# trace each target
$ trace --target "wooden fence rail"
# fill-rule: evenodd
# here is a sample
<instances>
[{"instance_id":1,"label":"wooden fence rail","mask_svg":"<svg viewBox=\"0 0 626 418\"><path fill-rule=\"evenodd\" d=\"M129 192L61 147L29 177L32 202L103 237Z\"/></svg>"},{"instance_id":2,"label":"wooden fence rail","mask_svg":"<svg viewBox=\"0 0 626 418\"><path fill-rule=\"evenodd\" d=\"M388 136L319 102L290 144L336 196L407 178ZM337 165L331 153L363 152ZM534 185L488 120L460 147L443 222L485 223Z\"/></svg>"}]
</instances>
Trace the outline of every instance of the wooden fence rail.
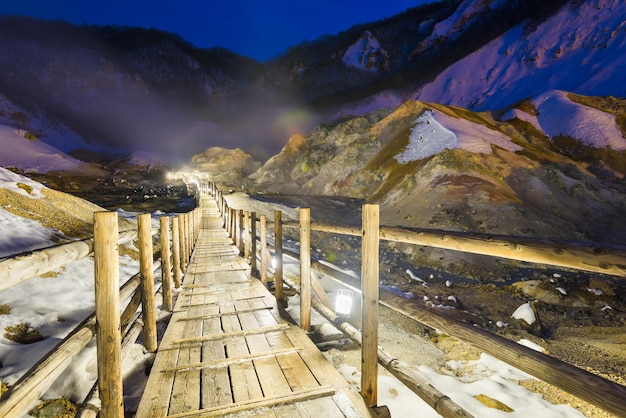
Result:
<instances>
[{"instance_id":1,"label":"wooden fence rail","mask_svg":"<svg viewBox=\"0 0 626 418\"><path fill-rule=\"evenodd\" d=\"M190 212L171 217L172 229L169 228L169 216L160 217L160 233L156 234L160 241L161 250L160 259L155 260L152 246L153 234L150 214L139 214L138 219L139 231L125 231L118 234L118 216L116 212L98 212L94 214L94 238L69 243L0 260L0 275L6 275L7 279L0 284L1 290L83 258L94 253L95 312L89 316L18 380L0 399L0 416L24 416L32 406L52 385L76 357L95 336L97 340L98 364L98 379L78 415L82 417L94 417L98 414L108 417L124 417L121 374L121 359L142 331L147 352L156 350L155 294L162 288L163 310L172 310L171 278L177 288L181 285L181 269L186 268L200 227L200 210ZM134 238L139 238L140 258L140 272L119 286L118 247ZM161 267L161 282L155 288L153 271ZM120 301L127 301L127 305L120 316ZM92 400L100 396L101 408ZM135 313L140 309L143 320Z\"/></svg>"},{"instance_id":2,"label":"wooden fence rail","mask_svg":"<svg viewBox=\"0 0 626 418\"><path fill-rule=\"evenodd\" d=\"M371 276L376 276L376 288L378 289L377 265L379 257L372 241L385 240L464 252L619 276L626 277L626 247L621 246L487 235L380 226L366 233L366 218L373 217L370 206L366 205L363 210L363 227L336 225L309 222L307 211L300 211L308 230L363 237L362 255L363 259L362 282L356 283L353 277L345 277L348 282L352 281L352 287L363 294L363 339L376 336L377 326L373 313L377 312L373 306L381 303L426 325L443 331L509 364L607 411L620 416L626 409L626 387L593 374L545 354L530 349L498 335L477 328L454 319L440 312L423 308L410 301L401 301L381 289L381 300L371 287ZM261 279L266 282L264 263L267 259L266 248L266 224L274 227L274 246L276 299L282 300L283 275L282 266L282 227L299 228L302 233L302 222L282 222L281 211L274 211L274 222L266 222L263 214L259 220L261 227L260 247ZM375 392L376 364L370 361L378 341L367 343L368 348L363 348L362 395L371 406L376 403ZM221 192L212 184L211 189L225 217L234 216ZM311 316L306 311L310 305L310 291L306 290L301 296L304 311L300 314L305 319ZM378 350L377 354L378 362L396 375L394 365ZM330 268L314 262L314 267L329 272ZM427 402L432 401L428 394L415 392ZM232 224L232 236L239 234L236 225ZM419 386L417 381L408 387L412 389ZM341 276L340 271L334 270L330 274ZM376 300L372 301L372 295L376 295Z\"/></svg>"},{"instance_id":3,"label":"wooden fence rail","mask_svg":"<svg viewBox=\"0 0 626 418\"><path fill-rule=\"evenodd\" d=\"M63 244L48 248L33 251L0 260L0 277L2 277L0 284L0 291L14 286L22 282L37 276L57 269L69 263L85 258L93 252L93 238L88 238ZM118 242L119 246L126 243L137 237L136 231L124 231L119 234Z\"/></svg>"}]
</instances>

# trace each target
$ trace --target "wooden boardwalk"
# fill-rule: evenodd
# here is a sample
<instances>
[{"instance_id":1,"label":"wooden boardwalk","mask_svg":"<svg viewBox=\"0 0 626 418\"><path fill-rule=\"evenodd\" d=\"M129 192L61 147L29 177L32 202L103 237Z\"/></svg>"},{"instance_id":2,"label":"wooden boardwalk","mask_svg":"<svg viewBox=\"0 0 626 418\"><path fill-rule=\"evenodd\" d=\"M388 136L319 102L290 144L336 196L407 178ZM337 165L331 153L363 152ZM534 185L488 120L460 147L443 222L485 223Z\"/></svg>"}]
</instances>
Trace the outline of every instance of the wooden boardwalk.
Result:
<instances>
[{"instance_id":1,"label":"wooden boardwalk","mask_svg":"<svg viewBox=\"0 0 626 418\"><path fill-rule=\"evenodd\" d=\"M280 317L275 298L257 279L251 277L250 268L222 227L222 221L215 201L205 196L201 199L202 225L170 322L161 342L136 417L242 416L267 417L351 417L374 416L356 391L352 389L298 326L288 323Z\"/></svg>"}]
</instances>

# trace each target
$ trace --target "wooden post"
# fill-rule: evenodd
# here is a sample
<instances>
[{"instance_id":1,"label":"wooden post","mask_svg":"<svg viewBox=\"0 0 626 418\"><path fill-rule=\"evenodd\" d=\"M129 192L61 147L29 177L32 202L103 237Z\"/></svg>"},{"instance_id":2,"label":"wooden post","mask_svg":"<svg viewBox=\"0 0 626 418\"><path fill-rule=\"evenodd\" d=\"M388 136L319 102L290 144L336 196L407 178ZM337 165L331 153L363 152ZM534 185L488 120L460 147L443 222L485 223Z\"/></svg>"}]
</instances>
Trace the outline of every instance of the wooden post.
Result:
<instances>
[{"instance_id":1,"label":"wooden post","mask_svg":"<svg viewBox=\"0 0 626 418\"><path fill-rule=\"evenodd\" d=\"M284 295L283 294L283 268L282 245L283 238L282 235L282 212L279 210L274 210L275 244L275 257L276 261L275 276L275 296L279 304L283 304Z\"/></svg>"},{"instance_id":2,"label":"wooden post","mask_svg":"<svg viewBox=\"0 0 626 418\"><path fill-rule=\"evenodd\" d=\"M194 227L195 225L194 236L194 240L193 247L195 248L196 243L199 235L201 224L201 209L202 208L198 207L195 210L195 220Z\"/></svg>"},{"instance_id":3,"label":"wooden post","mask_svg":"<svg viewBox=\"0 0 626 418\"><path fill-rule=\"evenodd\" d=\"M219 195L221 203L221 209L223 217L223 227L227 228L229 215L228 211L228 207L226 202L222 194L220 190Z\"/></svg>"},{"instance_id":4,"label":"wooden post","mask_svg":"<svg viewBox=\"0 0 626 418\"><path fill-rule=\"evenodd\" d=\"M180 252L179 250L180 260L180 265L182 273L185 274L186 272L186 268L187 264L185 260L186 255L185 254L186 252L185 247L186 249L185 237L184 214L180 214L178 217L179 223L178 221Z\"/></svg>"},{"instance_id":5,"label":"wooden post","mask_svg":"<svg viewBox=\"0 0 626 418\"><path fill-rule=\"evenodd\" d=\"M240 255L244 255L243 247L244 247L243 243L244 239L243 240L244 222L243 211L244 210L241 209L237 210L237 218L236 222L237 228L236 227L237 241L237 247L239 250Z\"/></svg>"},{"instance_id":6,"label":"wooden post","mask_svg":"<svg viewBox=\"0 0 626 418\"><path fill-rule=\"evenodd\" d=\"M193 234L192 230L193 228L193 224L192 212L188 212L185 214L186 230L186 240L187 244L186 263L190 262L193 246Z\"/></svg>"},{"instance_id":7,"label":"wooden post","mask_svg":"<svg viewBox=\"0 0 626 418\"><path fill-rule=\"evenodd\" d=\"M257 261L256 257L257 251L257 246L256 241L257 243L256 222L256 213L251 211L250 218L250 240L251 250L250 248L251 256L251 274L258 277Z\"/></svg>"},{"instance_id":8,"label":"wooden post","mask_svg":"<svg viewBox=\"0 0 626 418\"><path fill-rule=\"evenodd\" d=\"M167 311L172 311L172 291L171 284L172 280L171 271L170 238L169 216L160 216L160 230L161 252L161 264L163 295L163 309Z\"/></svg>"},{"instance_id":9,"label":"wooden post","mask_svg":"<svg viewBox=\"0 0 626 418\"><path fill-rule=\"evenodd\" d=\"M191 235L190 231L191 225L190 212L188 212L184 214L185 222L185 238L186 248L185 259L185 263L188 264L191 256Z\"/></svg>"},{"instance_id":10,"label":"wooden post","mask_svg":"<svg viewBox=\"0 0 626 418\"><path fill-rule=\"evenodd\" d=\"M174 284L177 289L181 287L180 255L179 220L178 216L174 216L172 219L172 252L173 268Z\"/></svg>"},{"instance_id":11,"label":"wooden post","mask_svg":"<svg viewBox=\"0 0 626 418\"><path fill-rule=\"evenodd\" d=\"M379 209L378 205L365 204L362 210L362 271L361 275L362 285L362 362L361 393L368 406L377 406L377 362L378 332L378 309L379 287Z\"/></svg>"},{"instance_id":12,"label":"wooden post","mask_svg":"<svg viewBox=\"0 0 626 418\"><path fill-rule=\"evenodd\" d=\"M235 210L231 208L229 208L229 235L233 241L234 243L235 241L235 218L234 213L235 215Z\"/></svg>"},{"instance_id":13,"label":"wooden post","mask_svg":"<svg viewBox=\"0 0 626 418\"><path fill-rule=\"evenodd\" d=\"M148 213L138 215L140 263L142 302L142 316L144 324L143 335L143 342L145 349L149 352L155 352L157 348L156 313L154 294L153 253L151 223L151 215Z\"/></svg>"},{"instance_id":14,"label":"wooden post","mask_svg":"<svg viewBox=\"0 0 626 418\"><path fill-rule=\"evenodd\" d=\"M301 328L305 331L309 331L311 323L311 268L310 245L310 208L300 208L299 212L300 230L300 264L301 312Z\"/></svg>"},{"instance_id":15,"label":"wooden post","mask_svg":"<svg viewBox=\"0 0 626 418\"><path fill-rule=\"evenodd\" d=\"M260 215L260 258L261 262L260 279L263 284L267 287L268 254L269 254L267 246L267 226L266 215Z\"/></svg>"},{"instance_id":16,"label":"wooden post","mask_svg":"<svg viewBox=\"0 0 626 418\"><path fill-rule=\"evenodd\" d=\"M250 215L248 211L244 211L243 222L243 226L242 233L243 235L244 257L247 261L250 256L250 234L249 230L250 220Z\"/></svg>"},{"instance_id":17,"label":"wooden post","mask_svg":"<svg viewBox=\"0 0 626 418\"><path fill-rule=\"evenodd\" d=\"M97 359L98 378L101 402L101 416L124 418L122 378L121 338L119 286L118 220L116 212L95 212L94 217L94 260Z\"/></svg>"}]
</instances>

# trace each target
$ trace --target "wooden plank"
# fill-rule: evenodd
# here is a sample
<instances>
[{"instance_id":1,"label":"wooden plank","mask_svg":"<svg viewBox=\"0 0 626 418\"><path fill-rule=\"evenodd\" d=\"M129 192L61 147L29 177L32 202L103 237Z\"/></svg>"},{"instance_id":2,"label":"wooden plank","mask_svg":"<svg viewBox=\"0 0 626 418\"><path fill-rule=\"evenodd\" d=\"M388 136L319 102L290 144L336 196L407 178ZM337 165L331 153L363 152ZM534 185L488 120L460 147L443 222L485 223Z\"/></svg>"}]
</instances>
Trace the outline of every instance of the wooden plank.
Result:
<instances>
[{"instance_id":1,"label":"wooden plank","mask_svg":"<svg viewBox=\"0 0 626 418\"><path fill-rule=\"evenodd\" d=\"M293 348L274 350L256 354L252 354L236 357L220 358L216 358L198 363L192 364L182 365L162 370L164 373L193 368L221 368L233 364L240 363L251 360L259 359L265 357L272 357L281 354L296 352L302 349L298 347ZM208 341L214 343L221 344L221 341ZM221 351L224 351L222 344Z\"/></svg>"},{"instance_id":2,"label":"wooden plank","mask_svg":"<svg viewBox=\"0 0 626 418\"><path fill-rule=\"evenodd\" d=\"M229 404L233 402L232 393L228 373L227 364L212 370L204 369L201 372L202 383L201 394L201 408L205 408L220 405ZM202 362L216 362L223 361L226 357L225 348L223 342L219 340L207 341L202 344ZM218 332L221 328L221 322L219 317L213 317L204 320L203 332L213 334ZM206 306L205 313L219 313L219 306L216 305Z\"/></svg>"},{"instance_id":3,"label":"wooden plank","mask_svg":"<svg viewBox=\"0 0 626 418\"><path fill-rule=\"evenodd\" d=\"M196 369L179 370L175 374L169 413L176 413L197 410L200 406L200 371ZM188 346L183 345L180 348L177 366L201 362L201 346ZM202 328L202 321L184 321L183 335L201 336ZM189 309L189 315L199 315L203 314L204 306L197 306ZM204 296L191 294L191 302L200 302L204 300Z\"/></svg>"},{"instance_id":4,"label":"wooden plank","mask_svg":"<svg viewBox=\"0 0 626 418\"><path fill-rule=\"evenodd\" d=\"M299 328L293 327L284 331L285 335L293 345L300 345L305 348L299 353L309 369L320 385L331 385L344 394L360 416L368 417L372 414L368 408L360 394L355 391L323 355L306 335Z\"/></svg>"},{"instance_id":5,"label":"wooden plank","mask_svg":"<svg viewBox=\"0 0 626 418\"><path fill-rule=\"evenodd\" d=\"M283 373L279 364L274 356L264 356L255 358L253 362L264 396L276 396L280 394L290 392L291 389ZM260 325L253 312L250 312L250 304L246 301L235 302L236 311L241 312L238 316L242 329L258 329ZM263 354L271 351L271 347L268 342L264 334L255 334L245 337L251 354Z\"/></svg>"},{"instance_id":6,"label":"wooden plank","mask_svg":"<svg viewBox=\"0 0 626 418\"><path fill-rule=\"evenodd\" d=\"M247 361L229 366L233 398L236 403L239 402L259 398L263 396L261 388L252 361ZM226 340L226 350L228 357L235 356L242 356L250 354L245 337L245 332L256 332L259 330L242 330L238 316L229 315L222 317L222 328L225 334L232 336ZM235 305L221 305L221 312L231 312L235 311Z\"/></svg>"},{"instance_id":7,"label":"wooden plank","mask_svg":"<svg viewBox=\"0 0 626 418\"><path fill-rule=\"evenodd\" d=\"M256 311L263 310L272 309L272 306L265 306L261 307L255 308L250 308L243 310L238 310L235 312L222 313L206 314L199 316L192 316L179 319L182 320L192 320L207 319L213 317L220 317L226 315L237 315L243 313L251 313Z\"/></svg>"},{"instance_id":8,"label":"wooden plank","mask_svg":"<svg viewBox=\"0 0 626 418\"><path fill-rule=\"evenodd\" d=\"M242 411L250 411L255 408L269 407L286 403L292 403L327 396L331 396L335 393L335 389L329 386L325 386L309 391L304 391L280 396L272 397L250 399L236 403L230 406L222 407L224 406L203 409L192 413L184 413L168 415L171 418L179 418L192 416L197 417L207 417L231 414Z\"/></svg>"},{"instance_id":9,"label":"wooden plank","mask_svg":"<svg viewBox=\"0 0 626 418\"><path fill-rule=\"evenodd\" d=\"M178 356L178 350L162 350L159 348L145 389L136 414L137 417L167 416L169 408L169 403L173 386L174 374L158 373L155 371L171 368L177 366ZM181 336L184 328L182 324L177 322L176 317L185 313L174 313L161 342L162 346ZM176 303L175 310L179 310L184 301L180 297Z\"/></svg>"},{"instance_id":10,"label":"wooden plank","mask_svg":"<svg viewBox=\"0 0 626 418\"><path fill-rule=\"evenodd\" d=\"M297 404L297 409L300 416L313 418L322 417L326 418L337 417L345 418L345 415L331 397L322 397L317 399L307 400Z\"/></svg>"},{"instance_id":11,"label":"wooden plank","mask_svg":"<svg viewBox=\"0 0 626 418\"><path fill-rule=\"evenodd\" d=\"M276 324L278 325L271 326L248 330L239 330L215 334L198 336L196 337L185 338L174 341L174 344L181 344L198 342L215 339L232 339L246 336L247 335L251 335L257 333L262 333L289 328L290 324Z\"/></svg>"}]
</instances>

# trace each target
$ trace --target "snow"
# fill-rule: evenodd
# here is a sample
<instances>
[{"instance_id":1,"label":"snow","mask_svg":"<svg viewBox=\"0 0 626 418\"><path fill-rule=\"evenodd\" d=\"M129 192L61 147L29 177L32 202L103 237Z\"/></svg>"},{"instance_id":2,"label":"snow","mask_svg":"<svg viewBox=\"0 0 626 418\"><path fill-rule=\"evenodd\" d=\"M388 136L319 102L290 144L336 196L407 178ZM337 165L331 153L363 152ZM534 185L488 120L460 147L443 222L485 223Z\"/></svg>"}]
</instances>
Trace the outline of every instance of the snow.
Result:
<instances>
[{"instance_id":1,"label":"snow","mask_svg":"<svg viewBox=\"0 0 626 418\"><path fill-rule=\"evenodd\" d=\"M445 149L452 149L457 148L475 153L492 154L491 146L496 145L513 152L523 149L518 145L513 143L509 137L502 133L491 129L483 125L459 118L452 117L440 112L429 110L418 116L409 136L409 144L403 152L394 157L399 163L404 164L435 155Z\"/></svg>"},{"instance_id":2,"label":"snow","mask_svg":"<svg viewBox=\"0 0 626 418\"><path fill-rule=\"evenodd\" d=\"M24 131L4 125L0 125L0 146L3 150L0 154L0 166L9 167L17 167L26 172L45 173L54 170L71 170L76 169L82 165L82 162L64 153L40 140L32 140L25 137L26 133Z\"/></svg>"},{"instance_id":3,"label":"snow","mask_svg":"<svg viewBox=\"0 0 626 418\"><path fill-rule=\"evenodd\" d=\"M452 149L457 146L457 136L452 132L440 124L434 117L434 112L430 111L426 111L417 118L409 136L409 144L404 152L394 157L399 163L404 164L434 155L442 151L447 148Z\"/></svg>"},{"instance_id":4,"label":"snow","mask_svg":"<svg viewBox=\"0 0 626 418\"><path fill-rule=\"evenodd\" d=\"M453 64L439 74L434 81L418 89L412 94L413 98L423 101L459 106L477 110L503 109L518 101L537 96L551 90L563 90L585 95L626 97L626 84L615 80L624 80L623 69L626 64L626 31L623 17L626 13L626 2L619 0L591 0L577 3L575 8L567 3L549 19L537 26L524 22L503 34L479 49ZM449 28L437 27L437 33L450 33ZM469 3L465 2L458 9Z\"/></svg>"},{"instance_id":5,"label":"snow","mask_svg":"<svg viewBox=\"0 0 626 418\"><path fill-rule=\"evenodd\" d=\"M515 310L511 316L512 318L524 320L527 324L532 325L536 321L536 317L534 311L529 302L521 305Z\"/></svg>"},{"instance_id":6,"label":"snow","mask_svg":"<svg viewBox=\"0 0 626 418\"><path fill-rule=\"evenodd\" d=\"M616 122L615 115L590 107L579 104L570 100L565 91L551 91L541 95L533 101L539 115L536 119L537 127L549 136L566 135L578 139L585 144L600 148L610 147L615 150L626 150L626 142Z\"/></svg>"},{"instance_id":7,"label":"snow","mask_svg":"<svg viewBox=\"0 0 626 418\"><path fill-rule=\"evenodd\" d=\"M41 189L46 187L42 185L42 184L8 170L0 166L0 188L3 188L30 198L42 198ZM28 186L30 189L30 193L23 188L19 187L20 184Z\"/></svg>"},{"instance_id":8,"label":"snow","mask_svg":"<svg viewBox=\"0 0 626 418\"><path fill-rule=\"evenodd\" d=\"M505 4L507 0L491 0L487 1L465 0L458 7L449 17L439 22L434 27L430 39L433 40L439 40L442 38L452 38L456 35L460 34L469 21L470 23L472 18L481 15L486 8L492 9L496 9Z\"/></svg>"},{"instance_id":9,"label":"snow","mask_svg":"<svg viewBox=\"0 0 626 418\"><path fill-rule=\"evenodd\" d=\"M366 31L359 40L349 47L343 57L343 62L348 66L358 68L365 71L376 72L378 69L378 63L371 61L372 57L379 57L384 53L378 40L368 31Z\"/></svg>"},{"instance_id":10,"label":"snow","mask_svg":"<svg viewBox=\"0 0 626 418\"><path fill-rule=\"evenodd\" d=\"M538 112L538 116L531 115L518 109L511 109L504 114L502 119L506 121L515 118L525 121L531 124L539 131L551 138L560 135L570 136L587 145L597 148L605 148L610 147L615 150L626 150L626 141L617 123L615 115L570 100L566 91L549 91L534 98L532 102Z\"/></svg>"}]
</instances>

